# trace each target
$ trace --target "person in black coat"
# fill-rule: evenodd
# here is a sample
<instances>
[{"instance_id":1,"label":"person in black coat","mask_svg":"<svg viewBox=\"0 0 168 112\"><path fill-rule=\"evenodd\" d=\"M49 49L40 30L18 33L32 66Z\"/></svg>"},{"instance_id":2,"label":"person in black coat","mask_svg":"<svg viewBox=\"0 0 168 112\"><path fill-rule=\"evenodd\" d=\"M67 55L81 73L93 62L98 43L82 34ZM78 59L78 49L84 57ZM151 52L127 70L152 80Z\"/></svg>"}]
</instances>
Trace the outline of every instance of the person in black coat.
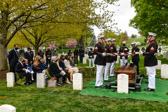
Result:
<instances>
[{"instance_id":1,"label":"person in black coat","mask_svg":"<svg viewBox=\"0 0 168 112\"><path fill-rule=\"evenodd\" d=\"M9 53L8 57L10 68L10 72L13 72L15 75L15 80L16 82L16 78L15 69L16 65L18 62L19 57L18 46L16 43L14 46L14 50L13 48Z\"/></svg>"},{"instance_id":2,"label":"person in black coat","mask_svg":"<svg viewBox=\"0 0 168 112\"><path fill-rule=\"evenodd\" d=\"M49 73L51 77L56 77L59 82L57 84L60 86L64 85L63 84L63 76L61 75L61 71L58 66L56 62L57 62L57 59L55 58L53 58L51 63L49 67Z\"/></svg>"},{"instance_id":3,"label":"person in black coat","mask_svg":"<svg viewBox=\"0 0 168 112\"><path fill-rule=\"evenodd\" d=\"M46 51L45 56L46 54L46 65L49 66L47 65L51 63L51 57L52 55L50 49L47 48Z\"/></svg>"},{"instance_id":4,"label":"person in black coat","mask_svg":"<svg viewBox=\"0 0 168 112\"><path fill-rule=\"evenodd\" d=\"M80 62L81 63L83 63L84 51L85 50L81 47L79 50Z\"/></svg>"},{"instance_id":5,"label":"person in black coat","mask_svg":"<svg viewBox=\"0 0 168 112\"><path fill-rule=\"evenodd\" d=\"M9 53L8 57L10 68L10 72L14 72L15 74L15 66L17 63L19 58L19 54L17 50L18 50L18 46L16 43L14 46L14 50L13 48Z\"/></svg>"},{"instance_id":6,"label":"person in black coat","mask_svg":"<svg viewBox=\"0 0 168 112\"><path fill-rule=\"evenodd\" d=\"M137 75L139 75L139 63L140 59L139 58L139 54L136 54L132 55L132 61L135 66L136 64L137 70ZM132 52L139 52L139 48L137 47L135 42L132 42L131 44L133 48L132 47Z\"/></svg>"},{"instance_id":7,"label":"person in black coat","mask_svg":"<svg viewBox=\"0 0 168 112\"><path fill-rule=\"evenodd\" d=\"M19 61L16 65L15 71L18 73L20 79L21 77L21 79L25 76L26 77L26 81L25 85L30 85L31 83L31 73L27 72L27 70L25 64L23 63L25 59L24 57L20 57L19 60Z\"/></svg>"},{"instance_id":8,"label":"person in black coat","mask_svg":"<svg viewBox=\"0 0 168 112\"><path fill-rule=\"evenodd\" d=\"M77 47L74 52L74 63L77 64L78 64L78 57L79 53Z\"/></svg>"},{"instance_id":9,"label":"person in black coat","mask_svg":"<svg viewBox=\"0 0 168 112\"><path fill-rule=\"evenodd\" d=\"M40 51L39 49L38 54L41 58L44 58L44 52L41 50Z\"/></svg>"},{"instance_id":10,"label":"person in black coat","mask_svg":"<svg viewBox=\"0 0 168 112\"><path fill-rule=\"evenodd\" d=\"M28 47L27 50L28 51L24 53L24 57L28 60L28 63L33 62L33 58L34 56L33 52L32 52L30 47Z\"/></svg>"},{"instance_id":11,"label":"person in black coat","mask_svg":"<svg viewBox=\"0 0 168 112\"><path fill-rule=\"evenodd\" d=\"M68 55L72 54L72 52L69 48Z\"/></svg>"},{"instance_id":12,"label":"person in black coat","mask_svg":"<svg viewBox=\"0 0 168 112\"><path fill-rule=\"evenodd\" d=\"M157 60L156 56L158 48L158 46L155 40L156 34L151 32L149 32L148 41L147 39L148 45L145 52L143 54L145 57L144 62L144 66L146 67L148 78L148 88L144 89L144 91L155 91L155 82L156 70Z\"/></svg>"},{"instance_id":13,"label":"person in black coat","mask_svg":"<svg viewBox=\"0 0 168 112\"><path fill-rule=\"evenodd\" d=\"M96 75L96 79L95 88L103 88L103 75L105 68L106 63L105 58L105 49L103 44L104 42L104 38L105 37L102 36L98 37L98 43L95 45L94 52L97 56L96 55L95 63L97 68Z\"/></svg>"}]
</instances>

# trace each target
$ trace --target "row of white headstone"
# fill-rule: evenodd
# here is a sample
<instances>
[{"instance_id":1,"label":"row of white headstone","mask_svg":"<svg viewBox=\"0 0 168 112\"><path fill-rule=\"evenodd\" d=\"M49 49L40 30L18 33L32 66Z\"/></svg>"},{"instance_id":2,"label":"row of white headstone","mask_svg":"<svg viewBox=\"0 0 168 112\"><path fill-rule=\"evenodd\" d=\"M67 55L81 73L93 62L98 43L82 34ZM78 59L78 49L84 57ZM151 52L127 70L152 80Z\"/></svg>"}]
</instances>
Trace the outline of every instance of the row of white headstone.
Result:
<instances>
[{"instance_id":1,"label":"row of white headstone","mask_svg":"<svg viewBox=\"0 0 168 112\"><path fill-rule=\"evenodd\" d=\"M83 86L83 75L80 73L76 73L74 74L73 75L73 90L82 90ZM41 73L37 74L37 88L45 88L45 74L44 73ZM15 83L14 73L13 72L9 72L8 74L7 72L7 87L14 87Z\"/></svg>"}]
</instances>

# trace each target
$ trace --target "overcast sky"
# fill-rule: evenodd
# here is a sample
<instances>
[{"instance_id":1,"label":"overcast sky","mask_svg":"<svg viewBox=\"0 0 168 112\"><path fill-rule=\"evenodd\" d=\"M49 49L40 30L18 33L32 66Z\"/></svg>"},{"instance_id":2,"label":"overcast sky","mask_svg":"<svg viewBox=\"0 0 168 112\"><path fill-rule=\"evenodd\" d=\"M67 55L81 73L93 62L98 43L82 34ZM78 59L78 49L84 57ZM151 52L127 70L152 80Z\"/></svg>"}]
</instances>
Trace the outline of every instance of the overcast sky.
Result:
<instances>
[{"instance_id":1,"label":"overcast sky","mask_svg":"<svg viewBox=\"0 0 168 112\"><path fill-rule=\"evenodd\" d=\"M122 32L127 31L128 35L131 36L131 34L137 34L139 35L137 30L132 27L129 27L129 21L137 14L134 12L135 10L132 6L131 8L130 1L132 0L120 0L117 2L115 3L121 5L119 6L111 6L107 9L110 10L116 11L115 12L115 13L113 17L114 20L115 18L115 22L119 24L116 26L120 29L121 29ZM94 27L94 32L96 36L102 31L96 27Z\"/></svg>"}]
</instances>

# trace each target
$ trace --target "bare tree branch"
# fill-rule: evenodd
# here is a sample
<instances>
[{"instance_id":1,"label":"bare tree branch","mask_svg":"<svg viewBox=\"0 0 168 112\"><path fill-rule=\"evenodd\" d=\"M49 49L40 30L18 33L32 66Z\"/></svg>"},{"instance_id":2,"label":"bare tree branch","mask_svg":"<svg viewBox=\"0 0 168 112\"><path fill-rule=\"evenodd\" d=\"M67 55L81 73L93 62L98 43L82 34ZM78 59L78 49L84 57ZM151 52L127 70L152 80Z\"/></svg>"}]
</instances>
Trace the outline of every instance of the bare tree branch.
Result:
<instances>
[{"instance_id":1,"label":"bare tree branch","mask_svg":"<svg viewBox=\"0 0 168 112\"><path fill-rule=\"evenodd\" d=\"M33 33L26 29L24 29L24 30L34 37L36 36L33 34Z\"/></svg>"},{"instance_id":2,"label":"bare tree branch","mask_svg":"<svg viewBox=\"0 0 168 112\"><path fill-rule=\"evenodd\" d=\"M29 14L26 18L24 22L25 23L22 23L18 28L14 23L12 24L16 27L12 34L10 35L9 39L5 42L5 46L9 45L8 44L17 32L21 29L22 29L22 27L26 24L29 17L30 17L31 13L29 13Z\"/></svg>"},{"instance_id":3,"label":"bare tree branch","mask_svg":"<svg viewBox=\"0 0 168 112\"><path fill-rule=\"evenodd\" d=\"M32 41L32 40L27 37L25 33L21 30L20 31L24 36L27 41L32 45L35 47L35 45Z\"/></svg>"},{"instance_id":4,"label":"bare tree branch","mask_svg":"<svg viewBox=\"0 0 168 112\"><path fill-rule=\"evenodd\" d=\"M23 12L15 18L7 25L6 29L9 29L10 26L20 18L23 16L24 16L25 13Z\"/></svg>"}]
</instances>

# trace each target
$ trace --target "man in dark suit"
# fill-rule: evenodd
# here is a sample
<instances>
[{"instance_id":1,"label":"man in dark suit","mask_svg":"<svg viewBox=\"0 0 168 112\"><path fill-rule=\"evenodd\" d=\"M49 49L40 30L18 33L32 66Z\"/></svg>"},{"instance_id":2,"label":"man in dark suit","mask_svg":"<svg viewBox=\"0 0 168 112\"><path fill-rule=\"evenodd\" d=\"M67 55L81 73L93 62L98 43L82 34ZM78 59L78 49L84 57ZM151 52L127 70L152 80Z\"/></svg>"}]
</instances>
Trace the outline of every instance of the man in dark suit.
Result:
<instances>
[{"instance_id":1,"label":"man in dark suit","mask_svg":"<svg viewBox=\"0 0 168 112\"><path fill-rule=\"evenodd\" d=\"M8 57L10 68L10 72L16 73L15 72L15 67L17 63L19 58L18 46L16 43L14 46L14 50L13 48L9 53ZM15 82L16 80L16 75L15 77Z\"/></svg>"},{"instance_id":2,"label":"man in dark suit","mask_svg":"<svg viewBox=\"0 0 168 112\"><path fill-rule=\"evenodd\" d=\"M30 74L26 68L25 69L25 64L23 63L25 59L24 57L20 57L19 60L19 61L16 65L15 71L19 74L19 78L21 78L22 79L25 75L26 77L26 81L25 85L30 85L31 83L31 72Z\"/></svg>"},{"instance_id":3,"label":"man in dark suit","mask_svg":"<svg viewBox=\"0 0 168 112\"><path fill-rule=\"evenodd\" d=\"M81 63L83 63L84 51L85 50L81 47L79 50L80 62Z\"/></svg>"},{"instance_id":4,"label":"man in dark suit","mask_svg":"<svg viewBox=\"0 0 168 112\"><path fill-rule=\"evenodd\" d=\"M32 60L33 63L33 56L34 56L33 52L32 52L30 47L28 47L26 52L25 52L24 56L28 61L29 64Z\"/></svg>"}]
</instances>

